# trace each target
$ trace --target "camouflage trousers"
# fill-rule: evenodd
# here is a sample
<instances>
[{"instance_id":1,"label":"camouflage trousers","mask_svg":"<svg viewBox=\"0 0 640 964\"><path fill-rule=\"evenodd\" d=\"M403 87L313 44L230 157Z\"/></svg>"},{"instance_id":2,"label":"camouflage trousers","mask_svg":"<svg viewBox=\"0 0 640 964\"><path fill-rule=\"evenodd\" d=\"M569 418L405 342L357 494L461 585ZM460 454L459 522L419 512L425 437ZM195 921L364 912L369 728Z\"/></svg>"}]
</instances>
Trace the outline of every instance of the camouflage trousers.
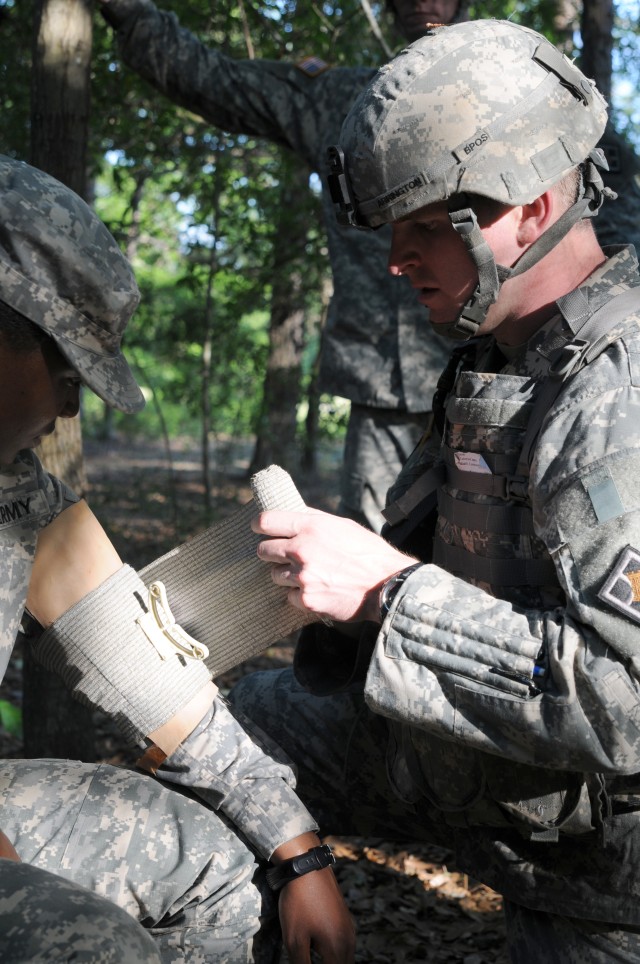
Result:
<instances>
[{"instance_id":1,"label":"camouflage trousers","mask_svg":"<svg viewBox=\"0 0 640 964\"><path fill-rule=\"evenodd\" d=\"M169 789L151 777L115 767L60 760L1 761L0 766L0 823L24 864L0 860L0 960L16 964L23 961L126 962L187 962L191 964L269 962L278 959L278 941L268 923L276 921L276 908L255 855L222 817L188 795Z\"/></svg>"},{"instance_id":2,"label":"camouflage trousers","mask_svg":"<svg viewBox=\"0 0 640 964\"><path fill-rule=\"evenodd\" d=\"M428 412L415 415L390 409L378 409L352 403L344 448L341 476L341 498L338 513L379 532L384 522L381 513L385 506L387 491L395 481L403 465L419 440L429 418Z\"/></svg>"},{"instance_id":3,"label":"camouflage trousers","mask_svg":"<svg viewBox=\"0 0 640 964\"><path fill-rule=\"evenodd\" d=\"M317 820L323 834L370 836L402 842L427 841L452 850L455 843L452 830L445 825L442 812L421 799L418 807L397 798L387 779L386 749L389 736L385 720L367 709L361 689L321 698L307 693L296 681L291 669L251 674L240 681L231 692L229 700L279 743L297 766L297 792ZM640 964L640 930L542 913L505 901L508 947L511 960L520 964L597 964L618 961L627 964Z\"/></svg>"}]
</instances>

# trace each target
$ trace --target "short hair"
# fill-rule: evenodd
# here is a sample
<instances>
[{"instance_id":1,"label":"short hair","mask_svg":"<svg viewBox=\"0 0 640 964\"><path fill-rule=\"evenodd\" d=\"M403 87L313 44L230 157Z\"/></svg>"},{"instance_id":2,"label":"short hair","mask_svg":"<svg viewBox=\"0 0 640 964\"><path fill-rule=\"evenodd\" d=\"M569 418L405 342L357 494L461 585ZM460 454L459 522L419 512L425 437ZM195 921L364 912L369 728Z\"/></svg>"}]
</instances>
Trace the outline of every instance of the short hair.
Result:
<instances>
[{"instance_id":1,"label":"short hair","mask_svg":"<svg viewBox=\"0 0 640 964\"><path fill-rule=\"evenodd\" d=\"M31 353L39 349L48 341L52 341L49 335L41 328L29 319L5 303L0 300L0 336L12 351L24 353Z\"/></svg>"},{"instance_id":2,"label":"short hair","mask_svg":"<svg viewBox=\"0 0 640 964\"><path fill-rule=\"evenodd\" d=\"M582 191L585 166L583 162L572 169L550 188L569 208L578 201ZM468 198L470 207L474 210L479 220L483 226L495 220L509 209L509 204L469 192L466 196Z\"/></svg>"},{"instance_id":3,"label":"short hair","mask_svg":"<svg viewBox=\"0 0 640 964\"><path fill-rule=\"evenodd\" d=\"M581 163L568 172L555 186L558 190L558 194L566 200L569 205L577 202L583 185L583 178L585 170L585 164Z\"/></svg>"},{"instance_id":4,"label":"short hair","mask_svg":"<svg viewBox=\"0 0 640 964\"><path fill-rule=\"evenodd\" d=\"M481 226L486 226L494 221L508 211L511 205L501 201L478 194L469 193L465 195L469 206L475 213Z\"/></svg>"}]
</instances>

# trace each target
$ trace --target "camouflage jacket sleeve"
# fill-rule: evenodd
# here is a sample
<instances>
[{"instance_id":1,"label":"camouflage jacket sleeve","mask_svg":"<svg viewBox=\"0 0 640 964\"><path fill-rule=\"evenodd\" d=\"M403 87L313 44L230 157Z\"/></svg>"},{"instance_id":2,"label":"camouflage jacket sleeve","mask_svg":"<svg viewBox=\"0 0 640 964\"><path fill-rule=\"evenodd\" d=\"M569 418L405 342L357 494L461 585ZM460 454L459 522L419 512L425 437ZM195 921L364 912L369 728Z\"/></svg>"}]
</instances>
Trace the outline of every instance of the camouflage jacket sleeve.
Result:
<instances>
[{"instance_id":1,"label":"camouflage jacket sleeve","mask_svg":"<svg viewBox=\"0 0 640 964\"><path fill-rule=\"evenodd\" d=\"M502 757L538 766L605 773L636 773L640 768L640 491L637 482L640 471L640 324L630 318L621 336L565 388L548 416L537 444L532 471L534 526L552 556L565 597L565 605L539 609L520 608L429 564L420 568L406 581L379 635L367 677L366 698L372 707L385 715Z\"/></svg>"},{"instance_id":2,"label":"camouflage jacket sleeve","mask_svg":"<svg viewBox=\"0 0 640 964\"><path fill-rule=\"evenodd\" d=\"M0 625L0 680L4 676L23 614L36 547L38 530L47 525L67 507L77 501L77 497L62 482L46 473L33 451L25 450L11 465L0 468L0 567L2 574Z\"/></svg>"},{"instance_id":3,"label":"camouflage jacket sleeve","mask_svg":"<svg viewBox=\"0 0 640 964\"><path fill-rule=\"evenodd\" d=\"M262 856L268 859L279 845L309 830L317 830L317 824L295 794L295 778L293 768L280 749L261 732L257 732L246 718L238 719L225 700L218 696L209 712L196 729L166 761L158 772L164 781L190 788L210 806L224 813Z\"/></svg>"},{"instance_id":4,"label":"camouflage jacket sleeve","mask_svg":"<svg viewBox=\"0 0 640 964\"><path fill-rule=\"evenodd\" d=\"M324 117L330 117L333 127L344 117L357 91L366 84L372 72L370 68L344 68L328 70L316 77L310 76L293 64L266 60L234 60L205 45L179 24L174 14L158 10L150 0L111 0L103 9L104 17L116 28L119 46L124 62L174 102L197 114L217 127L230 132L260 136L292 149L315 168L319 158L324 162Z\"/></svg>"}]
</instances>

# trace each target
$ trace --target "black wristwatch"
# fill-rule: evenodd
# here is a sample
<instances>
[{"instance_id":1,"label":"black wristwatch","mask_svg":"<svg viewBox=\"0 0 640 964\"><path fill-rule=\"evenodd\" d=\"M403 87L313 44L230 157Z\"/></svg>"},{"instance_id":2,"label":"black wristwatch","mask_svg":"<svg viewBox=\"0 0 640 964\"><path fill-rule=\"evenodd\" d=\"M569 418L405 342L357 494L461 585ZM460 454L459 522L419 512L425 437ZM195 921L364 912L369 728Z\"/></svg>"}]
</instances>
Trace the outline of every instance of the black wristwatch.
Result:
<instances>
[{"instance_id":1,"label":"black wristwatch","mask_svg":"<svg viewBox=\"0 0 640 964\"><path fill-rule=\"evenodd\" d=\"M380 623L384 621L401 586L408 578L411 574L423 565L423 563L417 563L409 567L394 575L384 583L380 591L379 601L380 611Z\"/></svg>"},{"instance_id":2,"label":"black wristwatch","mask_svg":"<svg viewBox=\"0 0 640 964\"><path fill-rule=\"evenodd\" d=\"M271 889L277 892L288 883L312 871L319 870L335 864L335 858L329 846L325 844L311 849L305 853L283 861L279 864L269 869L266 874L267 881Z\"/></svg>"}]
</instances>

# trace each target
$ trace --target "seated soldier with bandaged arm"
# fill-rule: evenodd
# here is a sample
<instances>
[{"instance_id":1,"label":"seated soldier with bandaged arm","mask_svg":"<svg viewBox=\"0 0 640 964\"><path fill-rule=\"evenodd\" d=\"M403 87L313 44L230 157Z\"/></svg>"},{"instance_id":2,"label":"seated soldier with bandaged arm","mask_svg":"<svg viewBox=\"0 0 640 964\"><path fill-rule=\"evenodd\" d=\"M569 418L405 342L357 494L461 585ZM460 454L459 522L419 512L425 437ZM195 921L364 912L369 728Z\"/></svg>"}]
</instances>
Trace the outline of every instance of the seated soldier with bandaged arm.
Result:
<instances>
[{"instance_id":1,"label":"seated soldier with bandaged arm","mask_svg":"<svg viewBox=\"0 0 640 964\"><path fill-rule=\"evenodd\" d=\"M38 660L61 676L77 698L112 715L141 754L139 771L61 760L0 760L0 943L3 960L178 961L273 961L278 953L277 911L291 962L308 961L312 946L330 963L353 960L353 928L330 867L332 856L316 835L317 825L295 795L293 771L280 751L246 728L220 697L196 644L174 624L169 633L145 582L121 560L91 510L60 481L45 472L32 448L55 428L56 419L77 415L82 383L119 411L137 412L145 402L120 349L123 333L139 299L131 269L110 234L82 200L53 178L21 162L0 157L0 550L2 562L0 676L4 674L25 609L44 630L30 639Z\"/></svg>"}]
</instances>

